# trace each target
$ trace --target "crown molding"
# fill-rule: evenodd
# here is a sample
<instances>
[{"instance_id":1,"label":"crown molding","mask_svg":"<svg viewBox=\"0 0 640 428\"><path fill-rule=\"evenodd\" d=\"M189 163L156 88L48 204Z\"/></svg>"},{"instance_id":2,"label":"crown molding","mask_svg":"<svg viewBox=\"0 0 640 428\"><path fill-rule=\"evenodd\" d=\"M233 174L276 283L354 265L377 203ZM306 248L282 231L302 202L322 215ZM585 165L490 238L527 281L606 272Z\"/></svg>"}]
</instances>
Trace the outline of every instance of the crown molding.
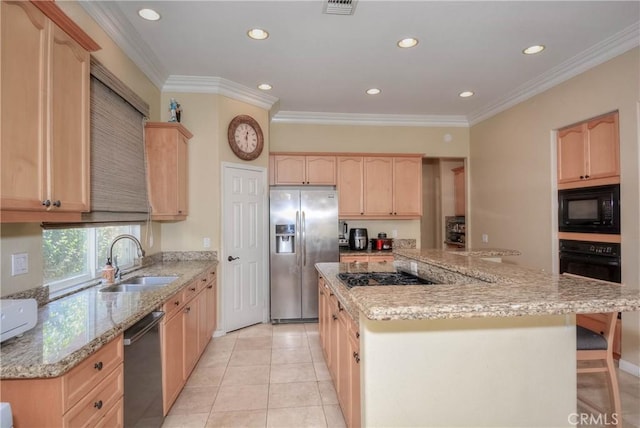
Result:
<instances>
[{"instance_id":1,"label":"crown molding","mask_svg":"<svg viewBox=\"0 0 640 428\"><path fill-rule=\"evenodd\" d=\"M152 82L156 87L161 88L169 74L160 61L145 41L143 40L115 2L103 1L99 1L79 0L79 3L84 9L98 24L105 32L125 53L141 70Z\"/></svg>"},{"instance_id":2,"label":"crown molding","mask_svg":"<svg viewBox=\"0 0 640 428\"><path fill-rule=\"evenodd\" d=\"M262 108L269 110L278 100L278 98L253 89L226 79L218 77L194 76L171 75L162 87L163 92L211 93L218 94Z\"/></svg>"},{"instance_id":3,"label":"crown molding","mask_svg":"<svg viewBox=\"0 0 640 428\"><path fill-rule=\"evenodd\" d=\"M435 127L469 127L467 119L463 116L425 115L410 115L376 114L340 113L306 112L286 111L281 111L272 116L272 122L281 123L308 124L337 125L359 125L392 126Z\"/></svg>"},{"instance_id":4,"label":"crown molding","mask_svg":"<svg viewBox=\"0 0 640 428\"><path fill-rule=\"evenodd\" d=\"M634 24L578 54L548 71L518 87L499 100L489 104L467 116L470 126L474 125L522 102L588 70L628 51L640 45L640 20Z\"/></svg>"}]
</instances>

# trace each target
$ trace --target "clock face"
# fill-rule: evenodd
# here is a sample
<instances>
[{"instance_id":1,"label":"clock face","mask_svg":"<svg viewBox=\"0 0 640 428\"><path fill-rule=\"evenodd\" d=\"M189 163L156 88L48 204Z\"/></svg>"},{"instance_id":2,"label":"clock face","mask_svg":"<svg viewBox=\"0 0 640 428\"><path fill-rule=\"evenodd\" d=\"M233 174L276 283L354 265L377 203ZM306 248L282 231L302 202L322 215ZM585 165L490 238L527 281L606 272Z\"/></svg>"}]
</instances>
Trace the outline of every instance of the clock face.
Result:
<instances>
[{"instance_id":1,"label":"clock face","mask_svg":"<svg viewBox=\"0 0 640 428\"><path fill-rule=\"evenodd\" d=\"M260 126L252 117L245 115L238 115L230 122L228 130L228 139L230 147L236 156L244 160L252 160L257 158L261 153L263 149L263 135Z\"/></svg>"},{"instance_id":2,"label":"clock face","mask_svg":"<svg viewBox=\"0 0 640 428\"><path fill-rule=\"evenodd\" d=\"M257 132L250 124L246 123L241 123L236 129L235 134L234 132L235 141L239 149L246 153L251 153L256 149L257 145Z\"/></svg>"}]
</instances>

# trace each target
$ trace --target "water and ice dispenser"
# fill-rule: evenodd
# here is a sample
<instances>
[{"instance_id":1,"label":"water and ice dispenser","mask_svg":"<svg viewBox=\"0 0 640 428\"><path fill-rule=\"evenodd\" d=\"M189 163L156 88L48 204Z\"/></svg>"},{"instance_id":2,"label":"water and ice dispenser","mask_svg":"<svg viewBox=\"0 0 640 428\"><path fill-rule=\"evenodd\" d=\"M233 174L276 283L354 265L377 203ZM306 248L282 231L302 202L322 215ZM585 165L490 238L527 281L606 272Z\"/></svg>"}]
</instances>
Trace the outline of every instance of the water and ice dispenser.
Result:
<instances>
[{"instance_id":1,"label":"water and ice dispenser","mask_svg":"<svg viewBox=\"0 0 640 428\"><path fill-rule=\"evenodd\" d=\"M295 253L295 224L275 224L276 249L276 253Z\"/></svg>"}]
</instances>

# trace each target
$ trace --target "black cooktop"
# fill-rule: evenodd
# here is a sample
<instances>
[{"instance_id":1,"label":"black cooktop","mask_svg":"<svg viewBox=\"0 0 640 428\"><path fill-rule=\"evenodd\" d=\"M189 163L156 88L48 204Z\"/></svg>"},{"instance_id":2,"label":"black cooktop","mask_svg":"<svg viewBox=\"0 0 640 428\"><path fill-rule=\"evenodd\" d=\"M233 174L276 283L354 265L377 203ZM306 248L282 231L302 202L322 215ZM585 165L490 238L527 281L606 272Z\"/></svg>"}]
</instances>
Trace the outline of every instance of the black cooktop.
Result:
<instances>
[{"instance_id":1,"label":"black cooktop","mask_svg":"<svg viewBox=\"0 0 640 428\"><path fill-rule=\"evenodd\" d=\"M341 273L337 275L339 279L343 281L348 288L351 288L357 286L375 286L398 285L413 285L434 284L434 282L403 271L397 272L377 272L355 273Z\"/></svg>"}]
</instances>

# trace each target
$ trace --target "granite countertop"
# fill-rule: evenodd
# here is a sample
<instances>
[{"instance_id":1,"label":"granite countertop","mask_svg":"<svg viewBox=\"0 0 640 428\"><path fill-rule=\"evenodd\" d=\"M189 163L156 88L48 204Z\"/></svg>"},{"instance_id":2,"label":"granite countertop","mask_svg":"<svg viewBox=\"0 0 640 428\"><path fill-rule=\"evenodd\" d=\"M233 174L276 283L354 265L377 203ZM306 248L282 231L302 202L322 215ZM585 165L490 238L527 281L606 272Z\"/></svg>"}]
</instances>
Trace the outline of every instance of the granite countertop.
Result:
<instances>
[{"instance_id":1,"label":"granite countertop","mask_svg":"<svg viewBox=\"0 0 640 428\"><path fill-rule=\"evenodd\" d=\"M18 337L7 340L0 347L2 362L0 366L0 379L25 378L48 378L62 375L152 311L157 309L168 299L205 271L217 265L217 261L163 261L126 274L125 278L143 275L158 276L178 276L179 278L168 285L152 291L119 293L101 293L97 291L105 285L97 285L51 302L38 309L38 322L35 328Z\"/></svg>"},{"instance_id":2,"label":"granite countertop","mask_svg":"<svg viewBox=\"0 0 640 428\"><path fill-rule=\"evenodd\" d=\"M503 317L533 315L552 315L640 310L640 290L637 285L621 285L583 278L551 274L542 271L516 265L482 260L483 257L496 257L518 254L509 250L468 250L468 254L447 250L403 250L394 250L395 263L320 263L315 266L351 316L357 321L360 312L370 320L382 320L447 319L479 317ZM412 262L417 263L418 275L436 280L437 284L410 286L371 286L348 288L335 276L340 272L376 272L402 270L411 270Z\"/></svg>"}]
</instances>

